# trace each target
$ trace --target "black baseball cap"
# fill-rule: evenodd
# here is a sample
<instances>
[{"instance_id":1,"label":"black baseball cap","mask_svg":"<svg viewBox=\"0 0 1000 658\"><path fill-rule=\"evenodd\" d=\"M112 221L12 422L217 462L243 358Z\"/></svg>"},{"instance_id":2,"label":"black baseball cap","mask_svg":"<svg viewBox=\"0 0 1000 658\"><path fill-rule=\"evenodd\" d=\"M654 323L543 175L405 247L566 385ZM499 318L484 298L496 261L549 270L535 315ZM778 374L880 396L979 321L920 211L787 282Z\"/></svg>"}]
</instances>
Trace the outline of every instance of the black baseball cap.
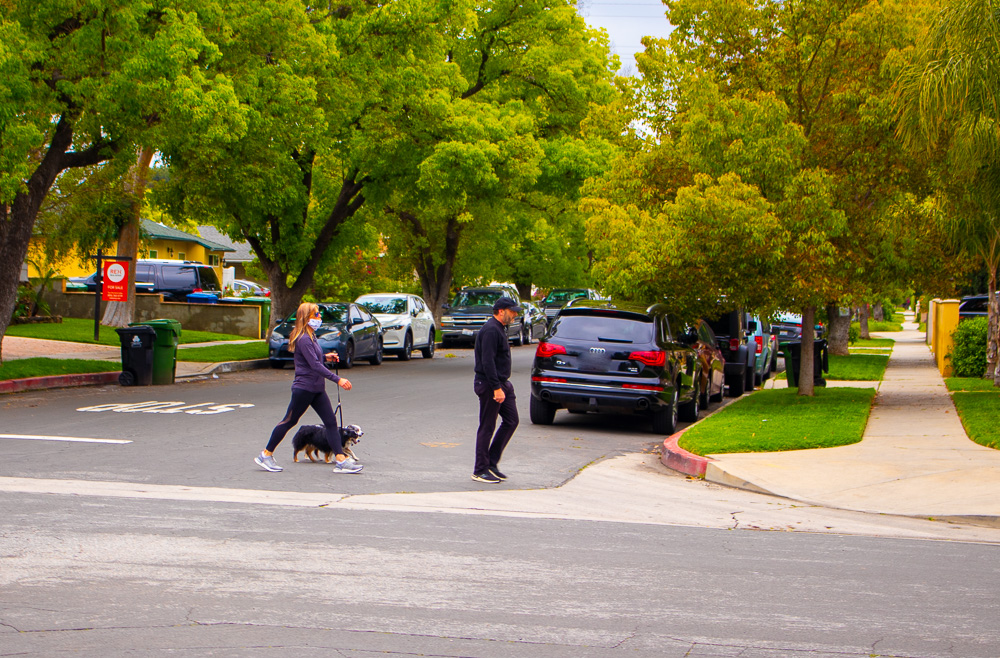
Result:
<instances>
[{"instance_id":1,"label":"black baseball cap","mask_svg":"<svg viewBox=\"0 0 1000 658\"><path fill-rule=\"evenodd\" d=\"M503 296L496 301L493 306L493 312L495 313L503 309L510 309L519 312L523 309L511 298Z\"/></svg>"}]
</instances>

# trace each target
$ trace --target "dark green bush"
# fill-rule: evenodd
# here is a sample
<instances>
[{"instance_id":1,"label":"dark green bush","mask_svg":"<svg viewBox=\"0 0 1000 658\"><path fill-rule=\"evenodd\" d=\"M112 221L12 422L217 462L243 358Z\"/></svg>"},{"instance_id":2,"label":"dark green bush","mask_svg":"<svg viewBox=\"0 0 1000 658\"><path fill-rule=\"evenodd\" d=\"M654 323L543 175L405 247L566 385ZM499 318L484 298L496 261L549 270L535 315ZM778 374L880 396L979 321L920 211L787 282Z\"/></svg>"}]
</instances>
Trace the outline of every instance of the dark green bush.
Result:
<instances>
[{"instance_id":1,"label":"dark green bush","mask_svg":"<svg viewBox=\"0 0 1000 658\"><path fill-rule=\"evenodd\" d=\"M859 340L860 336L860 329L859 325L853 323L849 326L848 337L849 344L854 344Z\"/></svg>"},{"instance_id":2,"label":"dark green bush","mask_svg":"<svg viewBox=\"0 0 1000 658\"><path fill-rule=\"evenodd\" d=\"M949 355L955 377L981 377L985 375L987 360L987 348L988 320L984 316L962 321L952 334L954 345Z\"/></svg>"}]
</instances>

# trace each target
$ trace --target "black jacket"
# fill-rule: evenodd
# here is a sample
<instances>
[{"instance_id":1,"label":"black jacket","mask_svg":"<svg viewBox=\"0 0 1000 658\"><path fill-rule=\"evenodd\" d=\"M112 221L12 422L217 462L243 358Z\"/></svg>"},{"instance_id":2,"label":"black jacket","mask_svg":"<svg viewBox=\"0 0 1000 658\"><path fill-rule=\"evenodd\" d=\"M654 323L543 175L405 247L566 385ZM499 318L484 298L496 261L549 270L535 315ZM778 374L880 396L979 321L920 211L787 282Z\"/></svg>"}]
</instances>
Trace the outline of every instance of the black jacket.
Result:
<instances>
[{"instance_id":1,"label":"black jacket","mask_svg":"<svg viewBox=\"0 0 1000 658\"><path fill-rule=\"evenodd\" d=\"M491 390L501 389L501 384L509 380L511 373L511 354L506 327L494 317L490 317L477 335L475 345L475 374L476 380L486 382Z\"/></svg>"}]
</instances>

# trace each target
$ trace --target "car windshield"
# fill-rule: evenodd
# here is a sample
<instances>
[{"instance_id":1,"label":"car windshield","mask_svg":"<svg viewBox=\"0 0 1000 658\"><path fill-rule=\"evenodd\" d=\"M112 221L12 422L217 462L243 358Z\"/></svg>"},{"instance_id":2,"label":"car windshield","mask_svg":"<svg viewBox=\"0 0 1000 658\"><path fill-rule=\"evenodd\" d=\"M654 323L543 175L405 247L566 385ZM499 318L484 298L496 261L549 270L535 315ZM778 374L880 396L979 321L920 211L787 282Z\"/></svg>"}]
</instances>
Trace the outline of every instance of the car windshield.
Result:
<instances>
[{"instance_id":1,"label":"car windshield","mask_svg":"<svg viewBox=\"0 0 1000 658\"><path fill-rule=\"evenodd\" d=\"M492 306L503 294L497 291L463 291L457 294L452 305L454 307L479 306Z\"/></svg>"},{"instance_id":2,"label":"car windshield","mask_svg":"<svg viewBox=\"0 0 1000 658\"><path fill-rule=\"evenodd\" d=\"M544 303L564 303L574 299L586 297L587 294L585 290L556 290L549 293L547 297L545 298Z\"/></svg>"},{"instance_id":3,"label":"car windshield","mask_svg":"<svg viewBox=\"0 0 1000 658\"><path fill-rule=\"evenodd\" d=\"M406 313L407 304L405 298L401 297L365 297L358 301L371 312L379 314L391 314L396 315Z\"/></svg>"},{"instance_id":4,"label":"car windshield","mask_svg":"<svg viewBox=\"0 0 1000 658\"><path fill-rule=\"evenodd\" d=\"M323 324L346 324L347 316L347 306L338 305L333 307L320 306L321 318ZM294 313L284 321L293 326L296 318Z\"/></svg>"},{"instance_id":5,"label":"car windshield","mask_svg":"<svg viewBox=\"0 0 1000 658\"><path fill-rule=\"evenodd\" d=\"M650 343L653 339L653 324L651 320L644 320L615 317L587 315L563 315L556 318L551 330L551 336L563 339L584 340L603 342L642 343Z\"/></svg>"}]
</instances>

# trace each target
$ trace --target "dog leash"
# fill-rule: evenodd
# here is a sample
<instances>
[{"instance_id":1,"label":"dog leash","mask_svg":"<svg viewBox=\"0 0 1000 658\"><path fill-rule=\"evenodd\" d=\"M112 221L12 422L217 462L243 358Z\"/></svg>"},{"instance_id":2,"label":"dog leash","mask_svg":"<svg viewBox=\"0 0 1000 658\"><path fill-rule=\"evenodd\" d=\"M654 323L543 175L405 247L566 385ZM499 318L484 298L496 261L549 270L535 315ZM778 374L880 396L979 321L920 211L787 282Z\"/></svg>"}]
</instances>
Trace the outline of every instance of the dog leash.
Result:
<instances>
[{"instance_id":1,"label":"dog leash","mask_svg":"<svg viewBox=\"0 0 1000 658\"><path fill-rule=\"evenodd\" d=\"M338 404L335 411L335 415L338 419L338 426L342 428L343 426L342 406L341 399L341 387L338 382L336 386L337 390L338 398ZM339 362L335 367L335 373L339 378Z\"/></svg>"}]
</instances>

